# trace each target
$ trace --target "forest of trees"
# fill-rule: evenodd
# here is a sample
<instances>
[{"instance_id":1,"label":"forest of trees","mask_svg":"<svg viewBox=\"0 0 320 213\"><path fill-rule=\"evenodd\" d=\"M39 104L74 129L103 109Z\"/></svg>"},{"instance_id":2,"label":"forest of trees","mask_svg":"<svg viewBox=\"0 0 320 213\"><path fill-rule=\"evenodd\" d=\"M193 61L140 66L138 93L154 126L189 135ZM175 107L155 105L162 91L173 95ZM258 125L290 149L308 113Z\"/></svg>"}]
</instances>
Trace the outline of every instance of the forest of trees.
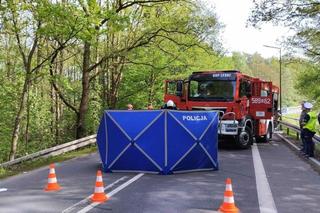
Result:
<instances>
[{"instance_id":1,"label":"forest of trees","mask_svg":"<svg viewBox=\"0 0 320 213\"><path fill-rule=\"evenodd\" d=\"M124 109L127 103L132 103L135 109L145 109L150 102L156 107L163 105L163 79L184 78L194 71L203 70L238 69L245 73L271 81L279 86L279 58L263 58L257 53L253 55L235 52L230 55L225 55L219 32L222 26L212 9L207 9L201 1L191 0L62 0L6 0L0 2L0 162L14 159L29 153L95 133L104 109ZM303 97L319 101L319 65L319 27L312 30L318 31L317 40L314 38L307 43L304 39L307 35L300 32L301 41L292 40L292 45L302 44L302 40L306 42L304 47L308 54L303 58L284 57L282 77L283 105L297 105ZM251 20L254 25L267 20L261 11L270 9L257 4ZM313 53L307 51L308 46ZM298 94L304 94L301 98Z\"/></svg>"}]
</instances>

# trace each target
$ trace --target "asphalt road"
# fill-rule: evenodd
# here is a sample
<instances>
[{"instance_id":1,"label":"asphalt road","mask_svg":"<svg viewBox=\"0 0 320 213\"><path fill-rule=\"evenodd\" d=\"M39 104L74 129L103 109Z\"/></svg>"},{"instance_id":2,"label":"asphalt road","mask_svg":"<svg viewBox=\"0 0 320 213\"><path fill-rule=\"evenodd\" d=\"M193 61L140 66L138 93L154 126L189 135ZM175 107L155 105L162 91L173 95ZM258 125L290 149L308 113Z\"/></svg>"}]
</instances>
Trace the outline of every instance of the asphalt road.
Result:
<instances>
[{"instance_id":1,"label":"asphalt road","mask_svg":"<svg viewBox=\"0 0 320 213\"><path fill-rule=\"evenodd\" d=\"M60 192L44 192L43 189L47 182L48 168L46 167L5 179L0 181L0 188L7 188L7 191L0 191L0 212L99 212L106 212L121 213L125 212L136 213L147 212L186 213L197 212L202 213L215 212L222 203L225 186L225 178L231 177L236 206L243 212L248 213L266 212L293 213L307 212L312 213L320 212L320 180L319 175L310 165L307 161L300 157L276 137L271 143L254 145L253 150L239 150L225 147L219 150L220 171L200 172L164 176L151 174L123 173L102 174L106 190L110 197L108 201L99 205L91 205L86 197L93 193L96 171L99 166L99 155L93 154L64 162L56 165L56 172L59 184L63 187ZM263 171L256 165L257 159L253 156L257 154L256 147L261 158ZM274 205L274 209L268 209L269 204ZM267 193L269 187L271 193Z\"/></svg>"}]
</instances>

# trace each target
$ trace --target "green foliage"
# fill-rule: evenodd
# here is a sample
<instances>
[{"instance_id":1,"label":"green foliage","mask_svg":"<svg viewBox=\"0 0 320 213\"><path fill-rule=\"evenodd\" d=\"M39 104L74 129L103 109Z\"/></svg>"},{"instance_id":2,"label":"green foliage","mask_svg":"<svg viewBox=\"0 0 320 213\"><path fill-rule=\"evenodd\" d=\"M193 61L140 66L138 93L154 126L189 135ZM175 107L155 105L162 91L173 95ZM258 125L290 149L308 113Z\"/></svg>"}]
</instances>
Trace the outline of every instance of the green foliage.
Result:
<instances>
[{"instance_id":1,"label":"green foliage","mask_svg":"<svg viewBox=\"0 0 320 213\"><path fill-rule=\"evenodd\" d=\"M303 49L306 55L310 56L315 62L319 63L320 55L319 43L320 39L320 30L319 26L320 20L319 16L320 10L320 1L300 0L281 1L273 0L263 0L255 3L255 7L249 20L254 26L258 26L266 22L273 22L274 24L287 26L295 30L296 34L289 39L289 44L295 47Z\"/></svg>"},{"instance_id":2,"label":"green foliage","mask_svg":"<svg viewBox=\"0 0 320 213\"><path fill-rule=\"evenodd\" d=\"M104 111L102 98L100 95L101 89L102 91L102 86L96 82L94 83L92 87L92 91L87 114L85 122L86 123L87 133L88 135L95 134L97 133L97 129L100 123L100 119L102 116Z\"/></svg>"},{"instance_id":3,"label":"green foliage","mask_svg":"<svg viewBox=\"0 0 320 213\"><path fill-rule=\"evenodd\" d=\"M320 107L320 86L319 88L320 80L320 70L319 66L305 62L302 62L300 67L300 71L297 75L297 81L295 87L299 93L305 95L308 99L310 101L314 101L314 103L318 106L316 107Z\"/></svg>"},{"instance_id":4,"label":"green foliage","mask_svg":"<svg viewBox=\"0 0 320 213\"><path fill-rule=\"evenodd\" d=\"M8 157L8 152L10 149L10 142L12 135L12 128L14 124L14 119L16 108L17 101L19 97L19 93L17 93L21 87L23 80L22 76L18 72L14 75L6 76L4 74L4 70L0 68L0 112L1 116L0 123L0 161L5 161Z\"/></svg>"}]
</instances>

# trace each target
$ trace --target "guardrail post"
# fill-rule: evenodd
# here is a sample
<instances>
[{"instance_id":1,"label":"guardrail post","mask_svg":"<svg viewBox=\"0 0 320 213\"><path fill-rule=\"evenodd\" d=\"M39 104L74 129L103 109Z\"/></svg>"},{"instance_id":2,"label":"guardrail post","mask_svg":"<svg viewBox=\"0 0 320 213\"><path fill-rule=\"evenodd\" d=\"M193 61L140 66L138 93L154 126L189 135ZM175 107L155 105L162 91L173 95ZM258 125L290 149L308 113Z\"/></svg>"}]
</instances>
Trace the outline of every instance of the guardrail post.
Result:
<instances>
[{"instance_id":1,"label":"guardrail post","mask_svg":"<svg viewBox=\"0 0 320 213\"><path fill-rule=\"evenodd\" d=\"M296 136L297 140L299 140L299 136L300 136L299 132L296 132Z\"/></svg>"},{"instance_id":2,"label":"guardrail post","mask_svg":"<svg viewBox=\"0 0 320 213\"><path fill-rule=\"evenodd\" d=\"M289 135L290 131L289 127L288 129L287 127L287 135Z\"/></svg>"}]
</instances>

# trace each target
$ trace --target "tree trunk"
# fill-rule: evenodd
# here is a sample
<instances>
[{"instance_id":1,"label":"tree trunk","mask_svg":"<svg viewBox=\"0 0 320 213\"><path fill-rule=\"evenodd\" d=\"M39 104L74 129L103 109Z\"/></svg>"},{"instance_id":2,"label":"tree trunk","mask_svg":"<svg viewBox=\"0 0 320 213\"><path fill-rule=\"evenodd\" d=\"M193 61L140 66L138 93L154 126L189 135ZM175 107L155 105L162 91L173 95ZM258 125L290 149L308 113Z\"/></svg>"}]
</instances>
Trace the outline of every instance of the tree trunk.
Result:
<instances>
[{"instance_id":1,"label":"tree trunk","mask_svg":"<svg viewBox=\"0 0 320 213\"><path fill-rule=\"evenodd\" d=\"M26 75L22 93L21 96L19 108L18 112L15 119L15 123L14 127L13 132L11 143L11 148L9 158L10 161L15 159L15 155L17 150L17 145L19 137L19 133L21 122L22 116L23 118L23 113L25 109L25 106L27 101L27 97L29 85L29 81L30 75L27 71Z\"/></svg>"},{"instance_id":2,"label":"tree trunk","mask_svg":"<svg viewBox=\"0 0 320 213\"><path fill-rule=\"evenodd\" d=\"M55 93L55 144L58 145L60 140L60 128L59 130L60 126L59 124L60 120L60 113L59 100L58 95L59 94Z\"/></svg>"},{"instance_id":3,"label":"tree trunk","mask_svg":"<svg viewBox=\"0 0 320 213\"><path fill-rule=\"evenodd\" d=\"M154 99L154 90L156 78L155 74L153 70L151 70L149 78L149 83L148 81L149 86L148 99L148 104L152 104Z\"/></svg>"},{"instance_id":4,"label":"tree trunk","mask_svg":"<svg viewBox=\"0 0 320 213\"><path fill-rule=\"evenodd\" d=\"M77 127L76 132L76 137L77 139L82 137L85 136L85 127L84 123L85 119L85 115L88 109L89 93L90 93L89 82L90 78L88 70L90 65L90 49L91 45L87 42L85 42L84 47L83 59L82 78L82 95L79 110L79 112L77 116L77 120L76 127Z\"/></svg>"},{"instance_id":5,"label":"tree trunk","mask_svg":"<svg viewBox=\"0 0 320 213\"><path fill-rule=\"evenodd\" d=\"M102 108L105 109L106 109L108 105L107 100L108 96L107 95L107 79L109 78L107 78L106 63L103 63L102 72L100 74L100 83L102 86L101 94L100 95L102 99L101 101L102 103Z\"/></svg>"},{"instance_id":6,"label":"tree trunk","mask_svg":"<svg viewBox=\"0 0 320 213\"><path fill-rule=\"evenodd\" d=\"M29 132L30 116L30 108L29 93L29 89L30 89L28 86L27 90L27 94L26 103L27 109L26 122L27 120L25 131L25 142L26 152L28 152L28 146L29 136Z\"/></svg>"},{"instance_id":7,"label":"tree trunk","mask_svg":"<svg viewBox=\"0 0 320 213\"><path fill-rule=\"evenodd\" d=\"M112 64L110 69L108 70L111 72L110 83L109 97L110 105L112 108L116 108L116 107L118 100L118 95L120 86L122 79L122 73L124 66L124 57L117 57L112 59Z\"/></svg>"},{"instance_id":8,"label":"tree trunk","mask_svg":"<svg viewBox=\"0 0 320 213\"><path fill-rule=\"evenodd\" d=\"M58 146L60 139L60 126L61 108L58 94L55 91L55 142ZM60 61L58 65L58 72L59 76L61 76L63 72L63 59L64 53L62 50L60 53Z\"/></svg>"},{"instance_id":9,"label":"tree trunk","mask_svg":"<svg viewBox=\"0 0 320 213\"><path fill-rule=\"evenodd\" d=\"M50 111L52 116L51 118L50 133L52 134L52 138L53 136L54 128L53 130L54 125L55 109L54 110L55 102L55 91L53 86L51 83L50 92L50 96L51 102Z\"/></svg>"}]
</instances>

